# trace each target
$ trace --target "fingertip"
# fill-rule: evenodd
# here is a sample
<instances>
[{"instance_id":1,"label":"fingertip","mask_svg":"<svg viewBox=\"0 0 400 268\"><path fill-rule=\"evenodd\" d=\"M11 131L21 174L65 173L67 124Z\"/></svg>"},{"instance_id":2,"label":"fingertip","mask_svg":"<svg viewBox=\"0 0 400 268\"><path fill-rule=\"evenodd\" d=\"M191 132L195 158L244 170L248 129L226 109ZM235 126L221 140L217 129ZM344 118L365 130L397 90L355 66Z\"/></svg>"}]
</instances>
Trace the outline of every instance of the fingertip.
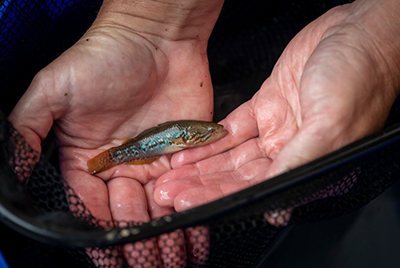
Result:
<instances>
[{"instance_id":1,"label":"fingertip","mask_svg":"<svg viewBox=\"0 0 400 268\"><path fill-rule=\"evenodd\" d=\"M42 149L41 144L42 140L40 136L35 133L35 131L27 127L26 127L16 124L11 120L10 121L13 125L13 126L24 139L27 144L34 150L38 152L40 154Z\"/></svg>"},{"instance_id":2,"label":"fingertip","mask_svg":"<svg viewBox=\"0 0 400 268\"><path fill-rule=\"evenodd\" d=\"M156 180L155 185L154 184L155 189L164 184L168 182L174 178L171 178L173 175L168 174L172 172L169 172L171 171L167 172L161 176Z\"/></svg>"},{"instance_id":3,"label":"fingertip","mask_svg":"<svg viewBox=\"0 0 400 268\"><path fill-rule=\"evenodd\" d=\"M199 187L194 187L182 192L178 194L174 200L174 206L175 210L179 212L187 210L192 208L197 207L215 200L224 196L219 185L215 184L216 185L210 185Z\"/></svg>"},{"instance_id":4,"label":"fingertip","mask_svg":"<svg viewBox=\"0 0 400 268\"><path fill-rule=\"evenodd\" d=\"M177 212L181 212L197 206L200 204L196 204L197 202L194 203L194 204L190 201L193 201L189 198L188 198L186 193L184 193L180 195L176 198L174 202L174 207Z\"/></svg>"},{"instance_id":5,"label":"fingertip","mask_svg":"<svg viewBox=\"0 0 400 268\"><path fill-rule=\"evenodd\" d=\"M176 211L179 212L185 211L205 204L212 201L212 200L208 201L208 200L211 196L206 197L208 198L199 197L194 196L197 195L196 192L200 192L199 189L192 189L195 191L189 190L184 192L178 195L175 199L173 204Z\"/></svg>"},{"instance_id":6,"label":"fingertip","mask_svg":"<svg viewBox=\"0 0 400 268\"><path fill-rule=\"evenodd\" d=\"M169 171L160 176L160 177L156 182L156 187L173 180L182 179L199 176L199 172L195 165L187 165L182 167L175 169Z\"/></svg>"},{"instance_id":7,"label":"fingertip","mask_svg":"<svg viewBox=\"0 0 400 268\"><path fill-rule=\"evenodd\" d=\"M170 191L168 191L168 188L166 189L165 185L160 185L162 186L155 187L153 195L154 201L156 204L163 207L168 206L173 206L173 199L171 196Z\"/></svg>"},{"instance_id":8,"label":"fingertip","mask_svg":"<svg viewBox=\"0 0 400 268\"><path fill-rule=\"evenodd\" d=\"M154 188L155 189L166 182L165 180L164 182L164 175L163 175L160 177L155 181Z\"/></svg>"},{"instance_id":9,"label":"fingertip","mask_svg":"<svg viewBox=\"0 0 400 268\"><path fill-rule=\"evenodd\" d=\"M27 102L38 103L36 102L42 103L42 101L34 99L32 100L26 100L25 94L14 108L8 117L8 119L16 130L22 135L27 143L35 150L41 153L41 144L42 140L46 137L51 128L53 124L53 119L51 114L48 109L48 107L44 105L38 108L34 105L28 105Z\"/></svg>"},{"instance_id":10,"label":"fingertip","mask_svg":"<svg viewBox=\"0 0 400 268\"><path fill-rule=\"evenodd\" d=\"M180 152L173 154L170 161L172 169L173 168L177 168L184 165L185 163L185 155L186 151L182 152Z\"/></svg>"},{"instance_id":11,"label":"fingertip","mask_svg":"<svg viewBox=\"0 0 400 268\"><path fill-rule=\"evenodd\" d=\"M198 177L194 177L187 179L170 181L160 185L160 186L156 187L153 196L156 203L160 206L173 206L175 198L182 192L188 189L195 188L202 185Z\"/></svg>"}]
</instances>

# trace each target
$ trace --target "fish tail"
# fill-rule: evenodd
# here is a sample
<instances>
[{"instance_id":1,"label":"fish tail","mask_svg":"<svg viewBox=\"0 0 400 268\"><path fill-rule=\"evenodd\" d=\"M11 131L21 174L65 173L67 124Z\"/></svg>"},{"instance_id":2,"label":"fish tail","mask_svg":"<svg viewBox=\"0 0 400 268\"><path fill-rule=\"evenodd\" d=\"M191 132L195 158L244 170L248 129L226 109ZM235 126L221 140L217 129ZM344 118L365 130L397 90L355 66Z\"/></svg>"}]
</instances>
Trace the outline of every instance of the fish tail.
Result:
<instances>
[{"instance_id":1,"label":"fish tail","mask_svg":"<svg viewBox=\"0 0 400 268\"><path fill-rule=\"evenodd\" d=\"M116 165L115 161L113 161L112 156L112 154L110 150L106 150L88 161L87 164L90 174L94 175L106 170Z\"/></svg>"}]
</instances>

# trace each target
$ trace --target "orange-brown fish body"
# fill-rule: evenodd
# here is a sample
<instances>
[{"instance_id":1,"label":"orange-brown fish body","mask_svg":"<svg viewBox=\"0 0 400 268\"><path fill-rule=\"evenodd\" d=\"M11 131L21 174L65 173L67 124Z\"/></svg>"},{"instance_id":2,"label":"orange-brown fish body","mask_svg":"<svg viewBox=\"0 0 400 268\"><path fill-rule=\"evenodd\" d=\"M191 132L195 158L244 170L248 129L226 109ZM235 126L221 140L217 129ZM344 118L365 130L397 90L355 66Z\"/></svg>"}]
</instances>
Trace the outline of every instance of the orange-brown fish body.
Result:
<instances>
[{"instance_id":1,"label":"orange-brown fish body","mask_svg":"<svg viewBox=\"0 0 400 268\"><path fill-rule=\"evenodd\" d=\"M227 132L222 125L211 122L192 120L182 120L178 121L172 121L163 123L157 126L144 131L134 138L126 141L119 146L111 148L88 161L88 166L90 174L96 174L108 169L116 165L124 163L137 164L144 164L151 163L162 155L177 152L187 148L205 145L222 138Z\"/></svg>"}]
</instances>

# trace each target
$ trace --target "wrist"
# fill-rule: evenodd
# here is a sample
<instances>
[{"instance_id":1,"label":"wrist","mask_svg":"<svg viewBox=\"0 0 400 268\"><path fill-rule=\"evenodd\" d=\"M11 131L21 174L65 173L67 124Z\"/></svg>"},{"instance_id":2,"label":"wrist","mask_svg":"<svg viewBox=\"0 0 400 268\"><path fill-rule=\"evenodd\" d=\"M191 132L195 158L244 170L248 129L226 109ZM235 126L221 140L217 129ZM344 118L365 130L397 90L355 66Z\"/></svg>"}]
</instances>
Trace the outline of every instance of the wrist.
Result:
<instances>
[{"instance_id":1,"label":"wrist","mask_svg":"<svg viewBox=\"0 0 400 268\"><path fill-rule=\"evenodd\" d=\"M221 10L223 2L223 0L186 0L178 1L168 0L163 2L146 0L131 0L127 1L117 0L105 0L96 20L93 27L118 27L138 34L150 41L156 46L161 46L165 42L173 41L190 40L202 42L206 44Z\"/></svg>"}]
</instances>

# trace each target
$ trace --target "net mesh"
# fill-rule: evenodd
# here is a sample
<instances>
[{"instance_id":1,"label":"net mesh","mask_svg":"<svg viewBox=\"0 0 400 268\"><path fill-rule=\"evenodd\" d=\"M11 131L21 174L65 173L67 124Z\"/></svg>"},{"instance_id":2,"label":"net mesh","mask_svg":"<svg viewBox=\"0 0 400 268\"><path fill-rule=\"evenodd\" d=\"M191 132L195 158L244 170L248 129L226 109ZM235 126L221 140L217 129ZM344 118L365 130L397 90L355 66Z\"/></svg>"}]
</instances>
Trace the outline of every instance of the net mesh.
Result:
<instances>
[{"instance_id":1,"label":"net mesh","mask_svg":"<svg viewBox=\"0 0 400 268\"><path fill-rule=\"evenodd\" d=\"M0 194L17 209L35 218L43 227L62 226L71 232L77 231L110 230L109 235L124 237L141 233L146 238L118 245L83 247L62 246L76 262L67 257L56 259L48 252L58 252L59 248L23 238L26 246L12 249L35 261L37 267L110 267L249 267L270 247L274 240L285 227L295 223L327 219L348 213L366 204L379 195L397 179L399 172L398 158L400 142L396 142L331 169L300 183L261 198L256 196L232 209L206 219L198 214L190 224L155 236L145 233L149 228L178 222L186 215L174 214L149 223L123 222L110 223L94 217L71 187L64 181L59 173L56 154L52 146L51 137L40 157L5 118L37 72L75 42L92 23L100 6L100 1L80 1L56 0L36 1L6 1L2 3L0 10L0 102L2 113L0 117L0 135L2 167ZM272 8L270 1L235 1L231 0L224 8L211 38L209 47L210 67L215 88L216 120L221 118L253 94L272 69L274 63L286 44L301 28L338 2L332 1L328 4L303 0L301 4L291 1L281 1ZM390 113L386 128L400 121L398 100ZM12 267L27 267L19 257L11 258ZM2 250L10 246L3 240L0 244Z\"/></svg>"}]
</instances>

